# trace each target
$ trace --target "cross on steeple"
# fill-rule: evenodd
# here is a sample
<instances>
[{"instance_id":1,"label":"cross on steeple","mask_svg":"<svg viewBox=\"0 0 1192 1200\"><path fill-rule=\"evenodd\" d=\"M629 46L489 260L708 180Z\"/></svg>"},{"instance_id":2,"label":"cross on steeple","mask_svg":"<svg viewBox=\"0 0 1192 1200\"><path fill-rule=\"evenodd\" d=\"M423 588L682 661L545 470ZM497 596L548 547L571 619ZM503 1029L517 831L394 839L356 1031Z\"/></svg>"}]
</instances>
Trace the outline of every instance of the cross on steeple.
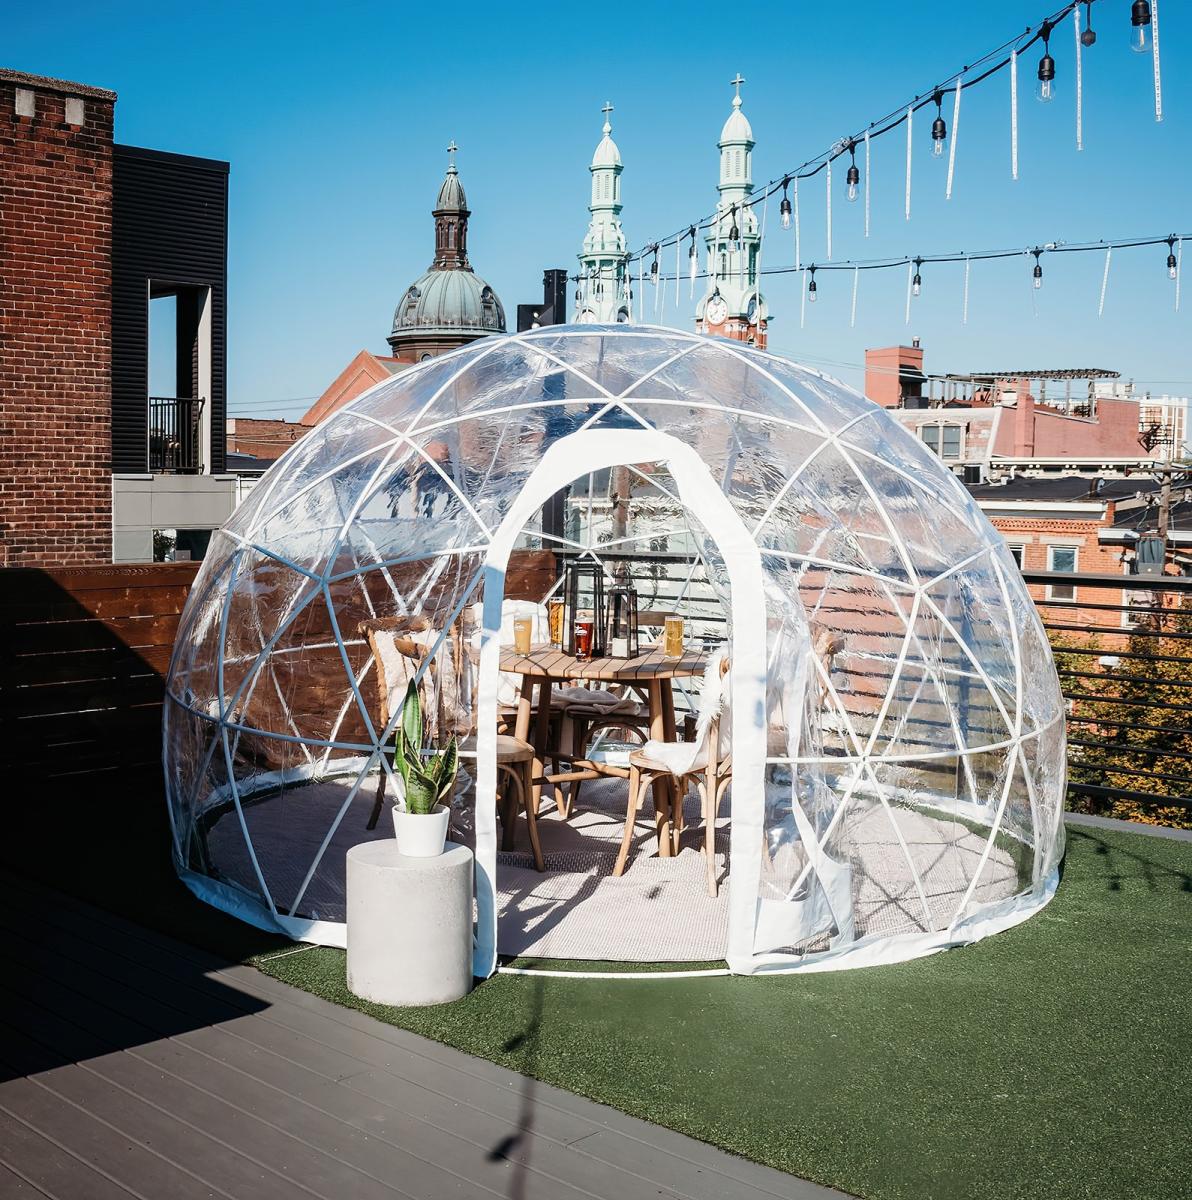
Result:
<instances>
[{"instance_id":1,"label":"cross on steeple","mask_svg":"<svg viewBox=\"0 0 1192 1200\"><path fill-rule=\"evenodd\" d=\"M458 148L453 138L446 149L449 155L449 171L456 171L455 156Z\"/></svg>"},{"instance_id":2,"label":"cross on steeple","mask_svg":"<svg viewBox=\"0 0 1192 1200\"><path fill-rule=\"evenodd\" d=\"M605 118L604 122L603 131L606 135L611 132L611 124L609 115L615 109L610 101L606 101L601 110Z\"/></svg>"},{"instance_id":3,"label":"cross on steeple","mask_svg":"<svg viewBox=\"0 0 1192 1200\"><path fill-rule=\"evenodd\" d=\"M740 87L746 80L738 71L735 78L730 81L730 85L735 86L736 92L734 103L739 106L740 102Z\"/></svg>"}]
</instances>

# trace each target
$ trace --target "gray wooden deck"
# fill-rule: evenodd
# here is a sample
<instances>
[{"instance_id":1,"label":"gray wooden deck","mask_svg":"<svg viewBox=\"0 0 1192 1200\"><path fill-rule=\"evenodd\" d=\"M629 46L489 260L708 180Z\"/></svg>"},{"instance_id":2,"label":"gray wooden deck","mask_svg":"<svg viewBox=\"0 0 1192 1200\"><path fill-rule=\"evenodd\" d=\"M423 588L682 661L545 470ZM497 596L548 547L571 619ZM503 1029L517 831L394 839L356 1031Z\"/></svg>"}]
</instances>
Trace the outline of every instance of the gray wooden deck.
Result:
<instances>
[{"instance_id":1,"label":"gray wooden deck","mask_svg":"<svg viewBox=\"0 0 1192 1200\"><path fill-rule=\"evenodd\" d=\"M491 1196L567 1200L580 1197L823 1200L841 1195L743 1160L292 989L247 967L232 965L108 914L10 877L0 921L7 964L0 980L0 1197L52 1197L69 1200L314 1197L341 1200Z\"/></svg>"}]
</instances>

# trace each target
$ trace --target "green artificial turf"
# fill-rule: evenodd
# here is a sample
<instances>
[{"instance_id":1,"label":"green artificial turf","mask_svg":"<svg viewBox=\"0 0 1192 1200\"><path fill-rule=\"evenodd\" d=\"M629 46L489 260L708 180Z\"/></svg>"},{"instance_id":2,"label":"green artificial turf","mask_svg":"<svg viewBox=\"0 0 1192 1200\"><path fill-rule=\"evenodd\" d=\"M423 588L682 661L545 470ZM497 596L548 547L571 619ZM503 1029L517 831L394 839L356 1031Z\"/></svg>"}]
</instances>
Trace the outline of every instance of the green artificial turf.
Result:
<instances>
[{"instance_id":1,"label":"green artificial turf","mask_svg":"<svg viewBox=\"0 0 1192 1200\"><path fill-rule=\"evenodd\" d=\"M806 976L602 981L497 975L456 1004L427 1009L394 1009L359 1001L345 990L344 952L321 948L256 961L264 972L318 995L791 1173L870 1198L1149 1198L1188 1195L1192 1102L1188 1081L1192 1035L1192 843L1070 826L1065 876L1051 905L1023 925L971 947L896 966Z\"/></svg>"}]
</instances>

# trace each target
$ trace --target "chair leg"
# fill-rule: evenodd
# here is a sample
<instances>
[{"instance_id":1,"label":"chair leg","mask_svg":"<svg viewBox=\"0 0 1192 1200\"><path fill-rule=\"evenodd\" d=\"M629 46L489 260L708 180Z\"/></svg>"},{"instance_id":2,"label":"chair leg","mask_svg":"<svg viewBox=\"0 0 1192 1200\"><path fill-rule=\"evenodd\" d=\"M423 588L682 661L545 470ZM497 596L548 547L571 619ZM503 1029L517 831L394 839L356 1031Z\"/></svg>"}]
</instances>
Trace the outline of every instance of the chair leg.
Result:
<instances>
[{"instance_id":1,"label":"chair leg","mask_svg":"<svg viewBox=\"0 0 1192 1200\"><path fill-rule=\"evenodd\" d=\"M519 775L507 766L498 766L498 774L505 780L500 798L502 829L501 850L507 852L515 849L515 820L520 804L521 780Z\"/></svg>"},{"instance_id":2,"label":"chair leg","mask_svg":"<svg viewBox=\"0 0 1192 1200\"><path fill-rule=\"evenodd\" d=\"M580 718L573 718L572 757L572 765L574 769L575 758L581 757L586 750L586 743L588 723ZM559 806L560 815L565 820L569 819L578 797L582 781L577 780L567 784L567 793L565 798L560 797Z\"/></svg>"},{"instance_id":3,"label":"chair leg","mask_svg":"<svg viewBox=\"0 0 1192 1200\"><path fill-rule=\"evenodd\" d=\"M523 765L522 786L523 805L526 812L529 836L534 861L537 871L541 873L545 872L545 866L539 836L537 824L537 805L533 792L533 775L532 766L528 763Z\"/></svg>"},{"instance_id":4,"label":"chair leg","mask_svg":"<svg viewBox=\"0 0 1192 1200\"><path fill-rule=\"evenodd\" d=\"M628 797L625 825L621 847L612 874L617 877L623 874L633 838L635 817L640 803L640 798L644 787L648 785L648 776L644 777L640 769L631 765L630 770Z\"/></svg>"},{"instance_id":5,"label":"chair leg","mask_svg":"<svg viewBox=\"0 0 1192 1200\"><path fill-rule=\"evenodd\" d=\"M715 832L720 796L717 786L715 767L710 761L706 774L704 809L705 843L705 863L708 893L712 897L717 897L718 891L715 856Z\"/></svg>"}]
</instances>

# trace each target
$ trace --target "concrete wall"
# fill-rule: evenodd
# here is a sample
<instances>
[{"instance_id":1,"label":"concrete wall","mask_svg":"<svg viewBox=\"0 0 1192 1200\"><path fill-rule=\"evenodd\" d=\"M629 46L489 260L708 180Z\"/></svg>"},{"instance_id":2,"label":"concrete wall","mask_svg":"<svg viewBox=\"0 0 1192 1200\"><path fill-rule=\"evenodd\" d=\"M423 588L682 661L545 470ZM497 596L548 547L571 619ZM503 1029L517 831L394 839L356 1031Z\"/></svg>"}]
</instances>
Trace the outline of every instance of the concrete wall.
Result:
<instances>
[{"instance_id":1,"label":"concrete wall","mask_svg":"<svg viewBox=\"0 0 1192 1200\"><path fill-rule=\"evenodd\" d=\"M237 476L231 475L202 476L138 475L113 475L113 562L149 562L153 560L153 530L158 529L216 529L228 519L238 502Z\"/></svg>"}]
</instances>

